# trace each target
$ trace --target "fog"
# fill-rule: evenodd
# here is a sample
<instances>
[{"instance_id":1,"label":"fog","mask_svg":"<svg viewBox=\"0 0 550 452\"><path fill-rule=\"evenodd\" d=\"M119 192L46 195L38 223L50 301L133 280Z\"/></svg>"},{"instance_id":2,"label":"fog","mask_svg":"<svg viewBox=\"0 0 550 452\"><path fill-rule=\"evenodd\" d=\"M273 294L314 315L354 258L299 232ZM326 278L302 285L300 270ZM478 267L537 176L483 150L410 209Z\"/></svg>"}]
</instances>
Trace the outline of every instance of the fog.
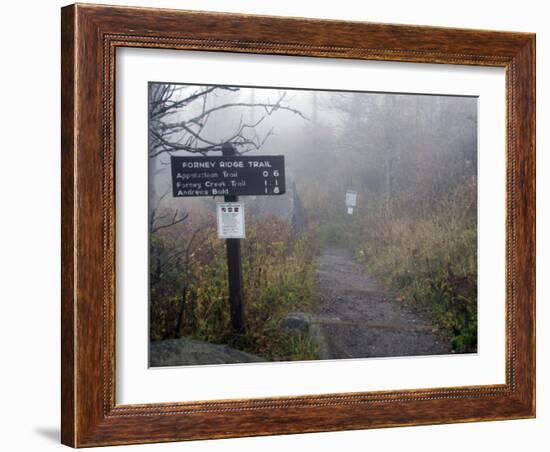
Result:
<instances>
[{"instance_id":1,"label":"fog","mask_svg":"<svg viewBox=\"0 0 550 452\"><path fill-rule=\"evenodd\" d=\"M229 343L270 360L295 360L390 355L477 351L477 98L437 95L149 84L149 108L150 337L154 341L185 336L208 342ZM224 201L223 196L172 197L170 156L221 156L223 144L230 143L238 154L285 156L286 193L278 195L238 197L245 207L246 238L240 240L246 335L231 330L227 297L226 243L217 236L216 203ZM430 319L425 329L440 336L419 340L417 334L393 343L389 333L374 339L369 324L392 324L391 318L406 318L401 315L403 303ZM297 312L320 313L347 321L338 326L327 322L326 333L337 346L329 354L318 350L323 341L304 331L297 336L285 330L288 318L295 318ZM347 192L355 192L356 203L346 204Z\"/></svg>"},{"instance_id":2,"label":"fog","mask_svg":"<svg viewBox=\"0 0 550 452\"><path fill-rule=\"evenodd\" d=\"M150 84L151 113L162 103L167 112L150 118L150 209L169 208L182 212L214 208L212 199L190 198L172 198L170 191L169 155L220 155L221 144L231 140L238 153L253 155L285 155L287 193L279 197L248 197L241 199L250 206L249 212L260 215L273 214L290 219L298 197L305 211L304 215L312 220L338 215L344 206L345 190L359 191L359 209L367 209L369 204L392 203L404 209L409 204L417 206L419 201L431 202L447 193L452 193L455 185L477 182L477 98L456 96L301 90L290 89ZM159 146L152 133L163 136L164 145ZM174 132L166 126L182 125Z\"/></svg>"}]
</instances>

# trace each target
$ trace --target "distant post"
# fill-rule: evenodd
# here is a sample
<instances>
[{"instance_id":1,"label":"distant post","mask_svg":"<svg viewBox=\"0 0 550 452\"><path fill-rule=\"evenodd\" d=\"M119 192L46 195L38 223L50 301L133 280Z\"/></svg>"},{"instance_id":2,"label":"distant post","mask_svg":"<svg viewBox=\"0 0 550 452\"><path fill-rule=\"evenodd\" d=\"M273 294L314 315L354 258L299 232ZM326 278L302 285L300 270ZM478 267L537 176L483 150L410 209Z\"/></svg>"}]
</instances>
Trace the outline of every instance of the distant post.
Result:
<instances>
[{"instance_id":1,"label":"distant post","mask_svg":"<svg viewBox=\"0 0 550 452\"><path fill-rule=\"evenodd\" d=\"M233 334L243 334L245 330L244 325L242 286L242 277L241 256L240 239L234 238L226 239L229 292L230 314ZM222 147L222 156L236 156L235 148L229 143L225 143ZM224 196L224 202L238 202L238 196Z\"/></svg>"}]
</instances>

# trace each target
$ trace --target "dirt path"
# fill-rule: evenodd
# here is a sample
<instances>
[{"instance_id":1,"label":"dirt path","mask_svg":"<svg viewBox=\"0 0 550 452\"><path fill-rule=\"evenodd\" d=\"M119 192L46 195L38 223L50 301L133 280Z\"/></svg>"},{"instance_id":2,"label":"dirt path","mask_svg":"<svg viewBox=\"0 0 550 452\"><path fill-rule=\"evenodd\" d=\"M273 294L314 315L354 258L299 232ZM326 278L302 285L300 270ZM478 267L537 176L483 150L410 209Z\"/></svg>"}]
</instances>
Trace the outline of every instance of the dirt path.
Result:
<instances>
[{"instance_id":1,"label":"dirt path","mask_svg":"<svg viewBox=\"0 0 550 452\"><path fill-rule=\"evenodd\" d=\"M372 278L366 275L361 267L353 258L349 250L338 248L326 249L321 258L317 276L321 302L318 312L312 315L311 331L319 342L321 359L424 355L443 354L449 352L449 346L439 337L432 333L432 327L423 319L398 303L391 294L381 289Z\"/></svg>"}]
</instances>

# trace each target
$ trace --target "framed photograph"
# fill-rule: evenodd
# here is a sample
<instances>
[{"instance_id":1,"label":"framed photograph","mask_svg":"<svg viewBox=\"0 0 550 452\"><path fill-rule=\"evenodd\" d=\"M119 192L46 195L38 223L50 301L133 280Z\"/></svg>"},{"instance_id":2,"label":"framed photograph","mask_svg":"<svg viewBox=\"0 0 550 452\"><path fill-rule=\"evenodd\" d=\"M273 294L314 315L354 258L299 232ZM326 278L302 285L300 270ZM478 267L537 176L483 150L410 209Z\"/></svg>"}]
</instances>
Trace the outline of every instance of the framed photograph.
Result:
<instances>
[{"instance_id":1,"label":"framed photograph","mask_svg":"<svg viewBox=\"0 0 550 452\"><path fill-rule=\"evenodd\" d=\"M78 447L523 418L535 417L535 38L534 34L75 4L62 8L62 443Z\"/></svg>"}]
</instances>

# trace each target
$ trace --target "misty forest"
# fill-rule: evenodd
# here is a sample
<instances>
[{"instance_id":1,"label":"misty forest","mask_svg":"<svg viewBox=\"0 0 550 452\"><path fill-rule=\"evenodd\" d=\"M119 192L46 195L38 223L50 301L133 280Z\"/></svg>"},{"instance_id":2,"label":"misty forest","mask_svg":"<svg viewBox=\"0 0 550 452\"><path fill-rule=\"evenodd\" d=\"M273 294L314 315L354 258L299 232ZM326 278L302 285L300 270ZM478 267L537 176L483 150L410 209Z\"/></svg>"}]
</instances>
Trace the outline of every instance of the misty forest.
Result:
<instances>
[{"instance_id":1,"label":"misty forest","mask_svg":"<svg viewBox=\"0 0 550 452\"><path fill-rule=\"evenodd\" d=\"M156 366L472 353L477 351L477 99L473 97L172 84L149 83L149 301L150 366ZM231 144L238 155L285 155L286 193L276 196L241 196L246 216L246 238L240 240L244 329L236 333L232 328L228 294L226 243L217 235L216 206L224 197L172 197L170 156L219 156L224 145ZM355 205L346 204L346 192L356 192Z\"/></svg>"}]
</instances>

